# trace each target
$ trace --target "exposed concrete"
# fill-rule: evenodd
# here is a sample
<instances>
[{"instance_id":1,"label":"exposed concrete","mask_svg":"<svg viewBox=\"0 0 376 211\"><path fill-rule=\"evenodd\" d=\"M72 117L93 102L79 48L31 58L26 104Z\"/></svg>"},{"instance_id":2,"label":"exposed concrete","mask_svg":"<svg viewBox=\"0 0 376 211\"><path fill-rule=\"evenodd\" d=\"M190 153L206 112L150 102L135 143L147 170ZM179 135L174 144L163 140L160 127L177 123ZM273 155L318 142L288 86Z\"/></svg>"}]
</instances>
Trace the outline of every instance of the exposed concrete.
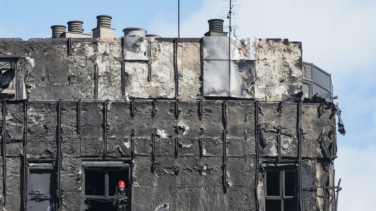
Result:
<instances>
[{"instance_id":1,"label":"exposed concrete","mask_svg":"<svg viewBox=\"0 0 376 211\"><path fill-rule=\"evenodd\" d=\"M278 101L282 100L282 94L293 94L301 91L302 83L302 44L298 42L290 42L286 39L259 39L255 42L257 43L256 58L256 69L255 96L257 99L271 101Z\"/></svg>"}]
</instances>

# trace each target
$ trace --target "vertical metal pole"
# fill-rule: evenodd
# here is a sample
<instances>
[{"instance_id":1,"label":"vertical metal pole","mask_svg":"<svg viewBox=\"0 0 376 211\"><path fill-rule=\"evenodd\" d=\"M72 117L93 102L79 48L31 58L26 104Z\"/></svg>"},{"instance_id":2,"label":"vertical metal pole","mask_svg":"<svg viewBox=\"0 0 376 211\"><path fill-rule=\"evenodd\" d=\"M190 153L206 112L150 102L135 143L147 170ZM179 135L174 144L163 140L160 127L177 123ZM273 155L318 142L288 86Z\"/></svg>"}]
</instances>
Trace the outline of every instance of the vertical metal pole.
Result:
<instances>
[{"instance_id":1,"label":"vertical metal pole","mask_svg":"<svg viewBox=\"0 0 376 211\"><path fill-rule=\"evenodd\" d=\"M62 157L61 150L61 131L62 107L62 100L59 100L58 103L58 112L57 116L58 120L57 131L57 180L58 184L57 191L58 197L57 195L58 203L58 208L61 208L62 204L62 200L61 195L62 197L61 184L61 155Z\"/></svg>"},{"instance_id":2,"label":"vertical metal pole","mask_svg":"<svg viewBox=\"0 0 376 211\"><path fill-rule=\"evenodd\" d=\"M256 130L255 134L255 138L256 144L255 142L256 152L256 156L255 175L255 185L254 190L256 206L256 211L259 211L259 202L257 194L257 189L259 177L259 139L261 128L260 130L259 121L259 103L257 100L255 103L255 130Z\"/></svg>"},{"instance_id":3,"label":"vertical metal pole","mask_svg":"<svg viewBox=\"0 0 376 211\"><path fill-rule=\"evenodd\" d=\"M7 169L6 156L6 134L5 136L6 128L6 113L7 111L6 106L6 102L7 101L3 100L2 105L2 129L1 133L2 137L2 150L3 168L3 199L4 207L6 204L6 199L7 187L6 178L7 180L6 173Z\"/></svg>"},{"instance_id":4,"label":"vertical metal pole","mask_svg":"<svg viewBox=\"0 0 376 211\"><path fill-rule=\"evenodd\" d=\"M71 56L72 54L72 38L68 38L67 43L67 52L68 56Z\"/></svg>"},{"instance_id":5,"label":"vertical metal pole","mask_svg":"<svg viewBox=\"0 0 376 211\"><path fill-rule=\"evenodd\" d=\"M176 100L178 98L179 84L179 77L178 73L179 75L178 68L178 46L179 38L175 38L174 41L174 72L175 88L175 96Z\"/></svg>"},{"instance_id":6,"label":"vertical metal pole","mask_svg":"<svg viewBox=\"0 0 376 211\"><path fill-rule=\"evenodd\" d=\"M123 60L121 63L121 88L122 98L125 98L125 63Z\"/></svg>"},{"instance_id":7,"label":"vertical metal pole","mask_svg":"<svg viewBox=\"0 0 376 211\"><path fill-rule=\"evenodd\" d=\"M28 170L27 165L28 167L27 156L27 143L28 135L27 137L28 123L28 100L25 100L24 103L24 134L23 139L24 137L23 144L23 158L24 168L23 177L24 175L23 182L23 206L26 210L27 204L27 199L28 195L27 191L28 181Z\"/></svg>"},{"instance_id":8,"label":"vertical metal pole","mask_svg":"<svg viewBox=\"0 0 376 211\"><path fill-rule=\"evenodd\" d=\"M178 38L180 38L180 0L178 0Z\"/></svg>"},{"instance_id":9,"label":"vertical metal pole","mask_svg":"<svg viewBox=\"0 0 376 211\"><path fill-rule=\"evenodd\" d=\"M134 139L135 133L134 129L132 129L131 134L131 157L130 170L131 168L130 178L131 184L133 184L133 180L134 180L132 172L133 172L134 164L135 151L134 146Z\"/></svg>"},{"instance_id":10,"label":"vertical metal pole","mask_svg":"<svg viewBox=\"0 0 376 211\"><path fill-rule=\"evenodd\" d=\"M154 174L155 170L155 138L156 134L154 133L156 133L156 129L155 128L152 134L152 171Z\"/></svg>"},{"instance_id":11,"label":"vertical metal pole","mask_svg":"<svg viewBox=\"0 0 376 211\"><path fill-rule=\"evenodd\" d=\"M98 68L98 64L96 63L94 66L94 99L97 100L98 98L98 76L99 72Z\"/></svg>"},{"instance_id":12,"label":"vertical metal pole","mask_svg":"<svg viewBox=\"0 0 376 211\"><path fill-rule=\"evenodd\" d=\"M107 99L105 102L104 100L104 114L103 119L104 123L103 134L104 141L103 146L104 158L107 158L107 135L108 137L107 128L107 123L108 119L107 121L108 113L108 103L109 103Z\"/></svg>"},{"instance_id":13,"label":"vertical metal pole","mask_svg":"<svg viewBox=\"0 0 376 211\"><path fill-rule=\"evenodd\" d=\"M175 139L175 159L177 159L179 155L179 139L177 136Z\"/></svg>"},{"instance_id":14,"label":"vertical metal pole","mask_svg":"<svg viewBox=\"0 0 376 211\"><path fill-rule=\"evenodd\" d=\"M223 134L223 183L224 193L227 193L227 101L224 101L222 105L223 127L224 127Z\"/></svg>"},{"instance_id":15,"label":"vertical metal pole","mask_svg":"<svg viewBox=\"0 0 376 211\"><path fill-rule=\"evenodd\" d=\"M229 16L228 14L229 20L229 42L228 47L229 45L229 50L228 54L229 53L228 57L229 59L229 77L228 81L229 85L229 94L231 97L231 33L232 29L231 24L232 2L231 0L229 2Z\"/></svg>"},{"instance_id":16,"label":"vertical metal pole","mask_svg":"<svg viewBox=\"0 0 376 211\"><path fill-rule=\"evenodd\" d=\"M77 103L77 134L80 134L81 130L81 99L79 99Z\"/></svg>"},{"instance_id":17,"label":"vertical metal pole","mask_svg":"<svg viewBox=\"0 0 376 211\"><path fill-rule=\"evenodd\" d=\"M298 103L297 122L297 126L298 148L298 152L299 166L298 170L299 188L299 201L300 209L298 210L304 210L303 197L302 177L302 146L301 121L302 105L300 101Z\"/></svg>"},{"instance_id":18,"label":"vertical metal pole","mask_svg":"<svg viewBox=\"0 0 376 211\"><path fill-rule=\"evenodd\" d=\"M277 143L278 159L278 163L281 162L282 158L281 151L281 127L279 126L277 130Z\"/></svg>"}]
</instances>

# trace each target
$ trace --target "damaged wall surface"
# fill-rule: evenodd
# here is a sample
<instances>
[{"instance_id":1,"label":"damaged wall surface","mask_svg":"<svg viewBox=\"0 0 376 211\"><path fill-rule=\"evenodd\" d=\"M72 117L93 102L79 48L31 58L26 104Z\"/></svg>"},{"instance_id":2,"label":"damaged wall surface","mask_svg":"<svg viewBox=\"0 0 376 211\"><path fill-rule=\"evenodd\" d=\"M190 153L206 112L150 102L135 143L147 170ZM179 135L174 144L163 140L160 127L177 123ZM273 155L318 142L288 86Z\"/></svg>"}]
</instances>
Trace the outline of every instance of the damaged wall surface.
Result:
<instances>
[{"instance_id":1,"label":"damaged wall surface","mask_svg":"<svg viewBox=\"0 0 376 211\"><path fill-rule=\"evenodd\" d=\"M131 36L110 41L88 38L63 38L22 40L18 39L0 39L0 66L10 70L9 55L17 55L18 66L15 71L23 74L23 80L15 80L12 89L25 95L4 96L1 106L1 145L2 152L0 174L0 208L10 210L112 210L116 185L119 178L127 182L127 210L301 210L318 211L335 210L335 184L333 162L336 157L336 116L338 109L332 102L305 101L293 96L302 91L303 78L302 69L302 43L285 40L248 38L206 37L202 39L190 38L158 38ZM285 96L290 96L290 101L285 101ZM24 88L17 87L21 83Z\"/></svg>"}]
</instances>

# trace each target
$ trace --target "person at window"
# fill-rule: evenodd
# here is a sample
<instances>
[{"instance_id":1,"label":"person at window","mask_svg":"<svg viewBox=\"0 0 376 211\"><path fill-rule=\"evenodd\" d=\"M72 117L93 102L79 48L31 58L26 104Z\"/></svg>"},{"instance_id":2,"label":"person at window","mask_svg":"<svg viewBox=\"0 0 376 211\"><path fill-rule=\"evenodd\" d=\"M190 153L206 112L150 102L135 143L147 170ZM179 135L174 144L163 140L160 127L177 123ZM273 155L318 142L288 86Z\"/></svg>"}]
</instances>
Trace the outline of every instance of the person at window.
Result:
<instances>
[{"instance_id":1,"label":"person at window","mask_svg":"<svg viewBox=\"0 0 376 211\"><path fill-rule=\"evenodd\" d=\"M126 189L126 184L123 180L119 180L121 181L118 181L118 184L116 188L115 198L113 204L114 207L116 211L126 211L126 192L125 187Z\"/></svg>"}]
</instances>

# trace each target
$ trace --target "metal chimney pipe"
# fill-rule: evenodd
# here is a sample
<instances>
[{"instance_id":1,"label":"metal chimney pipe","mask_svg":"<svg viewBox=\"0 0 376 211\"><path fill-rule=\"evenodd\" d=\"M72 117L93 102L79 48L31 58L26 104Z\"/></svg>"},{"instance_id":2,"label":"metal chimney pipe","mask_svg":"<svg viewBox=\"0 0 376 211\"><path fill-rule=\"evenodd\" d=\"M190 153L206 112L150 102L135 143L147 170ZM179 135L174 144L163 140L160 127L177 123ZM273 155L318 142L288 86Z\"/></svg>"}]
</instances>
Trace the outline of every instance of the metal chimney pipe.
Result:
<instances>
[{"instance_id":1,"label":"metal chimney pipe","mask_svg":"<svg viewBox=\"0 0 376 211\"><path fill-rule=\"evenodd\" d=\"M209 31L216 32L223 32L223 24L224 20L222 19L210 19L209 21L208 19L209 27Z\"/></svg>"},{"instance_id":2,"label":"metal chimney pipe","mask_svg":"<svg viewBox=\"0 0 376 211\"><path fill-rule=\"evenodd\" d=\"M68 24L68 31L74 33L83 33L83 27L82 29L83 21L75 20L71 21L70 21L66 24Z\"/></svg>"},{"instance_id":3,"label":"metal chimney pipe","mask_svg":"<svg viewBox=\"0 0 376 211\"><path fill-rule=\"evenodd\" d=\"M51 25L52 33L52 38L56 38L63 37L61 36L65 33L66 27L67 26L61 25L53 25L52 27Z\"/></svg>"},{"instance_id":4,"label":"metal chimney pipe","mask_svg":"<svg viewBox=\"0 0 376 211\"><path fill-rule=\"evenodd\" d=\"M96 17L97 19L97 28L101 27L104 28L111 28L111 21L112 17L108 15L100 15Z\"/></svg>"}]
</instances>

